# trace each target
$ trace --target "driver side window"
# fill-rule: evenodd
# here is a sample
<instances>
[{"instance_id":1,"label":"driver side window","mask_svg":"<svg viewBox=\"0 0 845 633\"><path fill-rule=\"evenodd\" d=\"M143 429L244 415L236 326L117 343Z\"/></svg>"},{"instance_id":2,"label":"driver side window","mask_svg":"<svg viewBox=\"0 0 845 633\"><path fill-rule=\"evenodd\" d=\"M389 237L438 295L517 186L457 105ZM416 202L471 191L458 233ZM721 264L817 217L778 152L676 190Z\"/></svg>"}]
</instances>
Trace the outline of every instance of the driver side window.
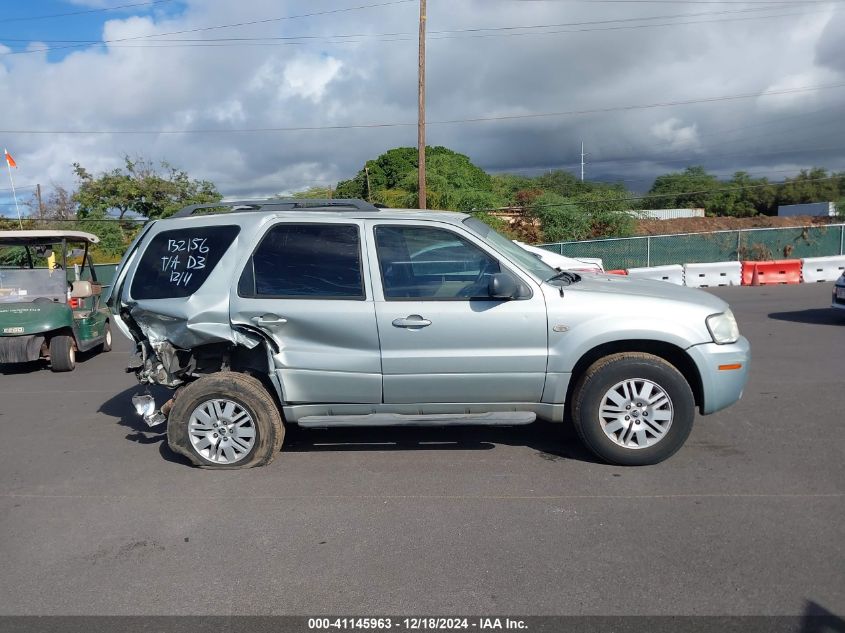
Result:
<instances>
[{"instance_id":1,"label":"driver side window","mask_svg":"<svg viewBox=\"0 0 845 633\"><path fill-rule=\"evenodd\" d=\"M444 229L415 226L390 226L380 225L375 228L376 244L384 291L386 300L454 300L489 299L488 286L490 276L501 271L499 263L480 249L455 233Z\"/></svg>"}]
</instances>

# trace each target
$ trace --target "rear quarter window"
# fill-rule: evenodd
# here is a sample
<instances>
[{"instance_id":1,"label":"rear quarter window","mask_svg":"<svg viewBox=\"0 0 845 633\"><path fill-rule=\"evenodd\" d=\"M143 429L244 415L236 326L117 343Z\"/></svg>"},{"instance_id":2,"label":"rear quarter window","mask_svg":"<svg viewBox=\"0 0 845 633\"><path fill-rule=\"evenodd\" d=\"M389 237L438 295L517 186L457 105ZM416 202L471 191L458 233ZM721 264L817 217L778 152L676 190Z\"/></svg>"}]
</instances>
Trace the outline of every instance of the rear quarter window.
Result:
<instances>
[{"instance_id":1,"label":"rear quarter window","mask_svg":"<svg viewBox=\"0 0 845 633\"><path fill-rule=\"evenodd\" d=\"M223 226L210 226L163 231L155 236L149 243L137 267L131 287L131 295L133 299L185 298L196 292L204 283L238 235L241 227L227 225Z\"/></svg>"}]
</instances>

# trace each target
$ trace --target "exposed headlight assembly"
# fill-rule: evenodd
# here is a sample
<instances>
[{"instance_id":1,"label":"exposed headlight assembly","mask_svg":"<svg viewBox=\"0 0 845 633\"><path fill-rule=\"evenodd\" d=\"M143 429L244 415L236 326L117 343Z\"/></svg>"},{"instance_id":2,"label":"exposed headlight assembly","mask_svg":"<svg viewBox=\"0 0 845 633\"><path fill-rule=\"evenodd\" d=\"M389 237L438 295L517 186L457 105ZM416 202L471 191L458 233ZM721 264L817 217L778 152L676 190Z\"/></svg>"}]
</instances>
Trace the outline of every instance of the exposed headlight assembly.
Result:
<instances>
[{"instance_id":1,"label":"exposed headlight assembly","mask_svg":"<svg viewBox=\"0 0 845 633\"><path fill-rule=\"evenodd\" d=\"M711 315L706 320L707 327L715 343L720 344L726 344L735 343L739 337L739 332L737 323L731 310L728 310L723 313Z\"/></svg>"}]
</instances>

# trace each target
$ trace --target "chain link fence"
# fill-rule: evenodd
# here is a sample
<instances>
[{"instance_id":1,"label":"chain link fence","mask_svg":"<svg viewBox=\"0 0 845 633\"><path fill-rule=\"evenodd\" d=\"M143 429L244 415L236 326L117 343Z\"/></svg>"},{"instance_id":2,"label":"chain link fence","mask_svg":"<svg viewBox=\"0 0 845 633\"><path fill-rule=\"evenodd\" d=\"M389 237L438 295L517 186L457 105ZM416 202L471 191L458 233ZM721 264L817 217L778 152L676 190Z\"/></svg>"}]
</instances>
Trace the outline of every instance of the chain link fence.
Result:
<instances>
[{"instance_id":1,"label":"chain link fence","mask_svg":"<svg viewBox=\"0 0 845 633\"><path fill-rule=\"evenodd\" d=\"M607 270L675 264L727 261L758 261L842 255L845 254L845 224L832 224L823 226L749 229L670 235L645 236L544 244L539 246L556 253L573 258L586 257L598 257L602 259Z\"/></svg>"}]
</instances>

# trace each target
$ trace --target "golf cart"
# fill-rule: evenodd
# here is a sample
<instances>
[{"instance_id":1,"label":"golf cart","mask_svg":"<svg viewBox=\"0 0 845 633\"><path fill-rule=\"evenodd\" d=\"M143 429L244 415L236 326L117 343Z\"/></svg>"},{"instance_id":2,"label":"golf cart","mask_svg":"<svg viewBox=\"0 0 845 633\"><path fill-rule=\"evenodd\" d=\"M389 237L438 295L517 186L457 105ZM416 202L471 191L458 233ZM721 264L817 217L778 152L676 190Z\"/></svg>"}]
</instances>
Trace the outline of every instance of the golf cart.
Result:
<instances>
[{"instance_id":1,"label":"golf cart","mask_svg":"<svg viewBox=\"0 0 845 633\"><path fill-rule=\"evenodd\" d=\"M85 352L99 347L103 351L110 351L112 342L108 310L101 299L102 287L97 281L95 269L88 251L90 245L100 241L94 234L76 231L42 230L0 231L0 363L21 363L49 359L51 370L55 372L71 371L75 368L77 351ZM71 259L79 259L80 265L68 264Z\"/></svg>"}]
</instances>

